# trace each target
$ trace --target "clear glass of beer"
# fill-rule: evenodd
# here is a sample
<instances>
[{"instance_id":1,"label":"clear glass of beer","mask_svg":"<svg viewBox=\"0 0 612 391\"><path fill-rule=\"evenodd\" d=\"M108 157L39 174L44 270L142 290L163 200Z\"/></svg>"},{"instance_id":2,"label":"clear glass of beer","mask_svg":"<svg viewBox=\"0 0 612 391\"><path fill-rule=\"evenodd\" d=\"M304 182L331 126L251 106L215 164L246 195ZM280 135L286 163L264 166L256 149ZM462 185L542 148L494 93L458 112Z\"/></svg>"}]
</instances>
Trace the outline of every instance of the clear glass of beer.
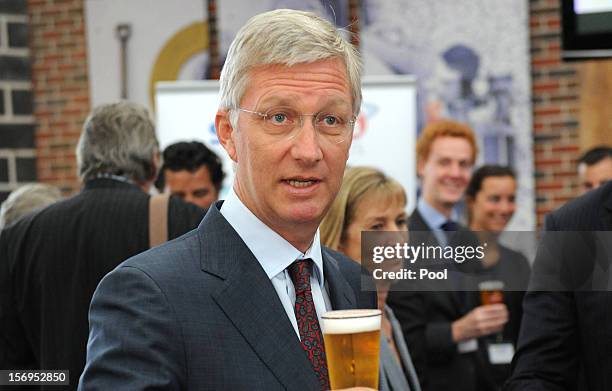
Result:
<instances>
[{"instance_id":1,"label":"clear glass of beer","mask_svg":"<svg viewBox=\"0 0 612 391\"><path fill-rule=\"evenodd\" d=\"M364 309L360 310L347 310L331 311L322 315L322 328L331 386L332 390L354 387L366 387L374 389L378 389L381 316L381 311L376 309Z\"/></svg>"},{"instance_id":2,"label":"clear glass of beer","mask_svg":"<svg viewBox=\"0 0 612 391\"><path fill-rule=\"evenodd\" d=\"M501 304L504 302L504 282L497 280L493 280L489 281L484 281L479 283L479 287L481 300L482 305ZM504 333L500 332L495 335L496 342L501 343L503 340L503 334Z\"/></svg>"},{"instance_id":3,"label":"clear glass of beer","mask_svg":"<svg viewBox=\"0 0 612 391\"><path fill-rule=\"evenodd\" d=\"M482 305L498 304L503 303L504 293L504 285L503 281L492 280L490 281L484 281L479 283L479 288L481 300Z\"/></svg>"}]
</instances>

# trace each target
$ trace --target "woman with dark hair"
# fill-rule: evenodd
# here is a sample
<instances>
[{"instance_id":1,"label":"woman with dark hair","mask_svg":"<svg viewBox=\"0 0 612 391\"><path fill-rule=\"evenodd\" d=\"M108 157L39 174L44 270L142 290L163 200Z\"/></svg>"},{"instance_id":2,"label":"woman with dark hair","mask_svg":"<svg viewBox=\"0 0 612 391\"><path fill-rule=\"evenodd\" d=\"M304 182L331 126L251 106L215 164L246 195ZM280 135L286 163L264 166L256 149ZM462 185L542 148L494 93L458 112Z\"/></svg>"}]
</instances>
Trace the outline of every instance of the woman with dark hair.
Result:
<instances>
[{"instance_id":1,"label":"woman with dark hair","mask_svg":"<svg viewBox=\"0 0 612 391\"><path fill-rule=\"evenodd\" d=\"M479 348L491 376L490 380L500 389L510 373L510 359L517 342L522 314L522 300L529 280L530 266L524 255L500 244L498 240L514 214L516 205L516 175L509 167L494 165L484 165L474 172L466 191L469 227L476 235L481 243L486 244L485 256L479 264L475 273L481 284L480 290L487 283L503 287L503 301L508 308L509 320L500 334L481 338ZM477 291L470 298L474 306L481 305L481 293ZM505 355L501 352L511 353Z\"/></svg>"}]
</instances>

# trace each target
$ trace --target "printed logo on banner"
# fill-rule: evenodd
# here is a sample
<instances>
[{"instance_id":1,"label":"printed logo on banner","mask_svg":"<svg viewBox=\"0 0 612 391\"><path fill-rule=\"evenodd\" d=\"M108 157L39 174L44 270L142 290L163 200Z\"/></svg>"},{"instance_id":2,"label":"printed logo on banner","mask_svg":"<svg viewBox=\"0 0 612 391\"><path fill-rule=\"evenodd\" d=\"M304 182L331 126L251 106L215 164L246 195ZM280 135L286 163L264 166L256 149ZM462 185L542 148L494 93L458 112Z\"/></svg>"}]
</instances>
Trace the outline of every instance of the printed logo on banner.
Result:
<instances>
[{"instance_id":1,"label":"printed logo on banner","mask_svg":"<svg viewBox=\"0 0 612 391\"><path fill-rule=\"evenodd\" d=\"M209 126L209 138L208 140L211 145L218 145L220 144L216 133L216 130L214 122L212 122Z\"/></svg>"},{"instance_id":2,"label":"printed logo on banner","mask_svg":"<svg viewBox=\"0 0 612 391\"><path fill-rule=\"evenodd\" d=\"M377 114L379 110L378 106L374 104L367 102L363 102L362 105L361 111L359 115L356 120L356 123L353 135L353 140L358 140L363 137L366 133L368 129L368 124L369 120Z\"/></svg>"}]
</instances>

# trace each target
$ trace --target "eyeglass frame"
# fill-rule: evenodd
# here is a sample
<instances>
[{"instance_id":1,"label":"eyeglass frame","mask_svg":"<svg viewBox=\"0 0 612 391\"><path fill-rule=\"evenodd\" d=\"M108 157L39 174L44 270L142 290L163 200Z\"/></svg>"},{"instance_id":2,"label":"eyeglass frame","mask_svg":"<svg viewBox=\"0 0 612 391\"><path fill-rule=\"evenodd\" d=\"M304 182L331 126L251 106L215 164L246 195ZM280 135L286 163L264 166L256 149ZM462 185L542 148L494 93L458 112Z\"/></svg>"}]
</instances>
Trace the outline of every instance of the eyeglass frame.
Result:
<instances>
[{"instance_id":1,"label":"eyeglass frame","mask_svg":"<svg viewBox=\"0 0 612 391\"><path fill-rule=\"evenodd\" d=\"M299 127L294 126L289 133L289 134L293 132L296 128L300 130L304 127L304 117L308 116L312 117L312 125L315 130L320 133L316 121L316 117L326 112L319 112L310 114L302 113L298 113L299 121ZM239 111L257 115L265 121L271 114L252 110L246 109L239 107L233 109ZM346 122L348 126L347 127L346 132L348 133L353 130L357 119L356 115L352 115L350 119ZM337 144L344 142L347 138L342 138L341 140L334 142ZM295 137L299 132L294 135L287 139L291 139ZM277 108L271 108L269 111L276 109ZM290 109L294 112L296 110Z\"/></svg>"}]
</instances>

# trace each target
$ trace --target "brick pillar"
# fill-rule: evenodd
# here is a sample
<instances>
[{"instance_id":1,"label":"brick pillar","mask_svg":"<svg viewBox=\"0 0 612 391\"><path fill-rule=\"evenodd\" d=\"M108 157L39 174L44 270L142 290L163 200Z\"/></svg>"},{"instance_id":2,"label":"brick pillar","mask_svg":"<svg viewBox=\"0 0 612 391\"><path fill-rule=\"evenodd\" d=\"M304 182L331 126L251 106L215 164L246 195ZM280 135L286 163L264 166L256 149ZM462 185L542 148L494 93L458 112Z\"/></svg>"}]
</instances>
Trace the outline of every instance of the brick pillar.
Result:
<instances>
[{"instance_id":1,"label":"brick pillar","mask_svg":"<svg viewBox=\"0 0 612 391\"><path fill-rule=\"evenodd\" d=\"M36 137L38 180L58 186L66 193L76 192L80 186L77 178L75 150L82 125L90 109L86 44L86 32L84 22L84 0L28 0L28 12L30 20L30 43L32 62L32 85L34 100L34 116L37 126Z\"/></svg>"},{"instance_id":2,"label":"brick pillar","mask_svg":"<svg viewBox=\"0 0 612 391\"><path fill-rule=\"evenodd\" d=\"M536 187L536 208L538 227L542 225L544 215L577 195L576 161L580 153L579 130L579 76L577 63L562 62L560 53L561 41L560 0L531 0L529 4L530 10L530 31L532 82L534 144L535 179Z\"/></svg>"},{"instance_id":3,"label":"brick pillar","mask_svg":"<svg viewBox=\"0 0 612 391\"><path fill-rule=\"evenodd\" d=\"M6 198L9 192L22 184L36 180L35 139L32 112L32 104L30 60L30 52L28 48L28 32L26 4L25 0L0 0L0 203Z\"/></svg>"}]
</instances>

